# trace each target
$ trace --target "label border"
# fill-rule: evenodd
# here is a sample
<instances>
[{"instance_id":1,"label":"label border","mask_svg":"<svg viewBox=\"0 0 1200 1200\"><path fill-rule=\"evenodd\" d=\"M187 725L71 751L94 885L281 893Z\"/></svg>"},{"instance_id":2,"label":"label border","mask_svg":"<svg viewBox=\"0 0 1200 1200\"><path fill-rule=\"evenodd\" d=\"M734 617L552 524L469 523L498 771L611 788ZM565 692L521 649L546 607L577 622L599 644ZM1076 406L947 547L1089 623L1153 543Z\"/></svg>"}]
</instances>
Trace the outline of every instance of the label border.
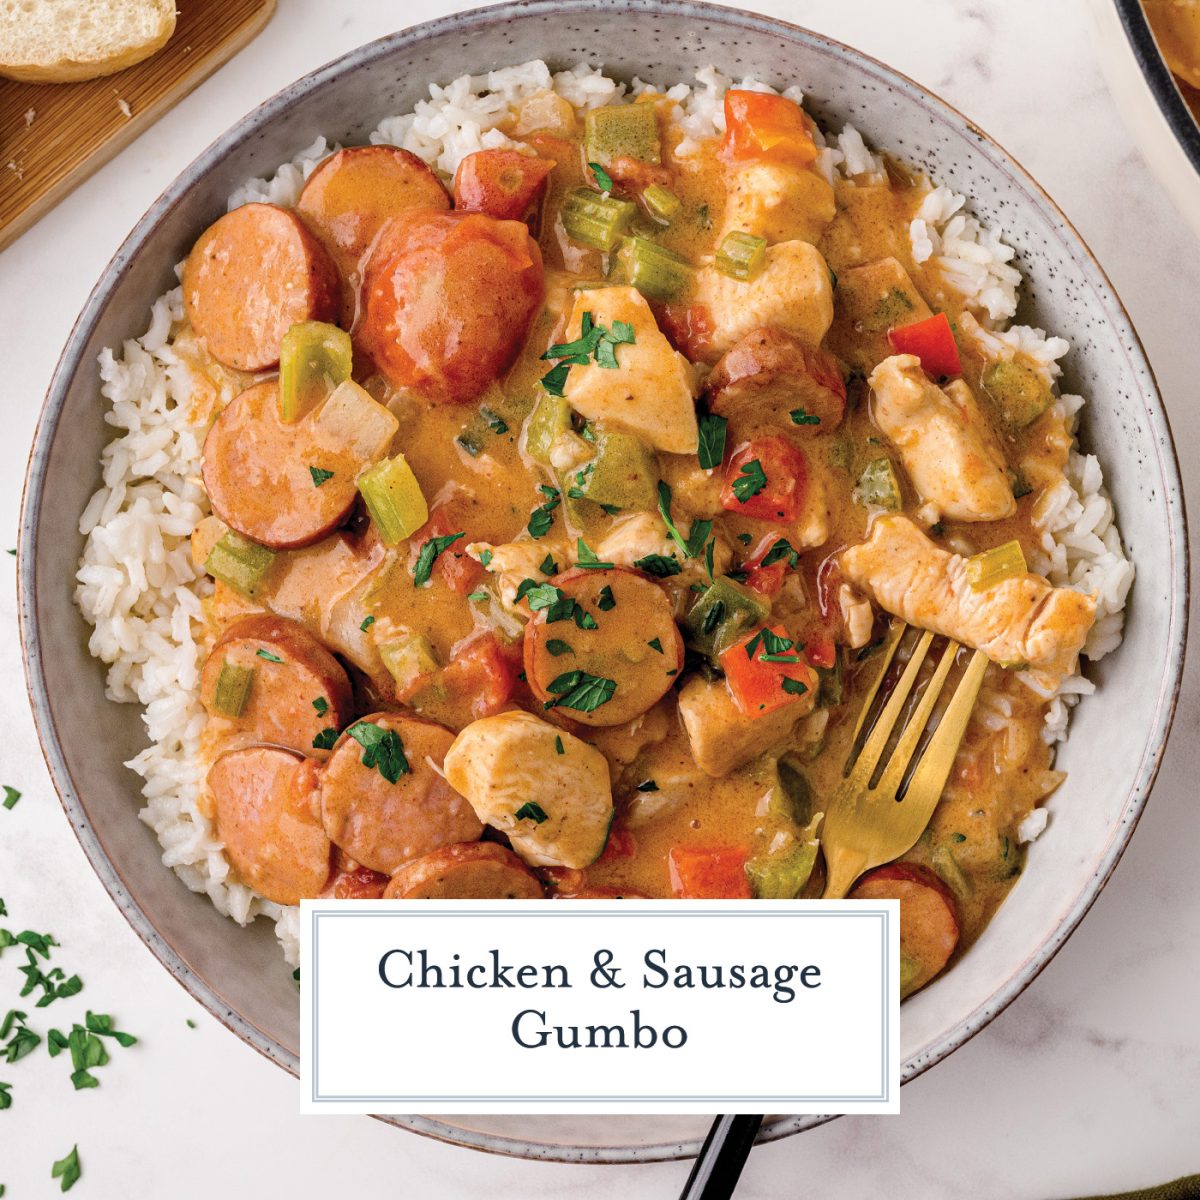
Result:
<instances>
[{"instance_id":1,"label":"label border","mask_svg":"<svg viewBox=\"0 0 1200 1200\"><path fill-rule=\"evenodd\" d=\"M319 990L313 982L309 984L312 1003L310 1024L311 1104L481 1103L598 1103L607 1105L675 1102L689 1104L702 1102L835 1103L884 1104L891 1102L889 1059L891 1032L889 994L890 910L863 906L859 912L765 908L759 903L749 912L722 912L721 916L761 918L847 918L852 919L879 918L882 924L881 951L882 1024L881 1051L881 1092L876 1095L730 1095L590 1095L546 1094L539 1095L413 1094L321 1095L319 1088L318 1020ZM423 918L502 917L506 919L525 917L571 919L630 919L644 915L637 910L588 913L577 909L545 912L520 909L463 907L452 912L422 912ZM394 918L397 913L376 911L341 911L311 907L311 971L316 978L319 960L319 931L321 918ZM713 916L712 911L689 911L684 902L678 911L667 914L673 919L699 919Z\"/></svg>"}]
</instances>

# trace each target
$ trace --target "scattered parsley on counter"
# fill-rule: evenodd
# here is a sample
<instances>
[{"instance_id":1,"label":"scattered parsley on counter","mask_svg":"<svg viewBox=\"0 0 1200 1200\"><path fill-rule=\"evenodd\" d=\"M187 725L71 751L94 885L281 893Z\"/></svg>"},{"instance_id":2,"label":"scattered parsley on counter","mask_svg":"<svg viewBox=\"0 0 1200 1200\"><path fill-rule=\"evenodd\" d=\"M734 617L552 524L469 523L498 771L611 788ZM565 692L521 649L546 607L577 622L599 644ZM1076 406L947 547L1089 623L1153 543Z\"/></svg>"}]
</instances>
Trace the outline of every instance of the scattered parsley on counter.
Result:
<instances>
[{"instance_id":1,"label":"scattered parsley on counter","mask_svg":"<svg viewBox=\"0 0 1200 1200\"><path fill-rule=\"evenodd\" d=\"M3 785L4 797L2 804L5 809L11 810L21 798L22 794L20 791L8 785Z\"/></svg>"},{"instance_id":2,"label":"scattered parsley on counter","mask_svg":"<svg viewBox=\"0 0 1200 1200\"><path fill-rule=\"evenodd\" d=\"M61 1192L68 1192L81 1177L82 1170L78 1154L78 1148L75 1144L68 1155L54 1163L51 1170L51 1178L61 1178Z\"/></svg>"}]
</instances>

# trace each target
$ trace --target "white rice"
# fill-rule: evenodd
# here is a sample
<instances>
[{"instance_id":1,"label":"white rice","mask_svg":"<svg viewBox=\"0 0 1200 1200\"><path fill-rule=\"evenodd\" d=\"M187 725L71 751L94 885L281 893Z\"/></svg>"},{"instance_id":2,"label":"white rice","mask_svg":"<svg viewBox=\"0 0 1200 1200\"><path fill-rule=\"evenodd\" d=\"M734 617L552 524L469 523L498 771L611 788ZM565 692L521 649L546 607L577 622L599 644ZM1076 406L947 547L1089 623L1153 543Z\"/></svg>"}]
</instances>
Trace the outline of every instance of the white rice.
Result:
<instances>
[{"instance_id":1,"label":"white rice","mask_svg":"<svg viewBox=\"0 0 1200 1200\"><path fill-rule=\"evenodd\" d=\"M104 419L119 432L102 454L103 483L80 518L86 545L77 576L76 601L93 630L89 650L108 665L107 694L114 701L141 704L150 745L127 764L143 778L141 819L155 830L164 858L192 890L205 892L220 911L243 925L262 913L273 920L289 964L298 963L298 910L269 902L235 880L211 823L198 807L201 785L200 738L205 718L196 687L203 652L201 602L212 586L191 561L189 537L209 508L199 480L205 424L190 421L193 374L172 343L184 313L177 288L154 303L146 333L100 355L101 392L108 404ZM627 88L586 63L554 74L540 61L436 85L411 113L385 118L369 136L370 142L401 145L450 179L462 158L479 149L516 146L498 127L515 104L550 87L578 108L594 108L653 88L637 79ZM1053 582L1097 594L1100 614L1085 651L1093 661L1114 648L1121 638L1122 611L1134 571L1124 554L1097 458L1072 450L1067 478L1040 501L1042 569ZM909 230L915 259L935 264L948 284L963 294L997 342L1032 355L1054 379L1068 343L1028 327L1001 328L1015 312L1020 276L999 230L988 230L965 211L965 198L943 187L931 188ZM672 103L671 118L682 134L678 155L694 155L704 140L724 131L723 95L735 82L709 66L697 72L694 83L660 89ZM313 167L335 148L319 137L269 177L249 180L230 197L229 208L254 201L292 206ZM883 163L850 125L836 134L820 135L819 168L826 174L871 183L884 177ZM1051 742L1065 737L1069 708L1093 686L1078 673L1063 683L1051 700L1044 736ZM987 700L979 719L1004 725L1001 696ZM1062 395L1056 403L1073 426L1082 398ZM1046 817L1040 809L1021 826L1022 841L1040 832ZM749 78L736 86L772 91ZM782 93L801 102L798 87Z\"/></svg>"}]
</instances>

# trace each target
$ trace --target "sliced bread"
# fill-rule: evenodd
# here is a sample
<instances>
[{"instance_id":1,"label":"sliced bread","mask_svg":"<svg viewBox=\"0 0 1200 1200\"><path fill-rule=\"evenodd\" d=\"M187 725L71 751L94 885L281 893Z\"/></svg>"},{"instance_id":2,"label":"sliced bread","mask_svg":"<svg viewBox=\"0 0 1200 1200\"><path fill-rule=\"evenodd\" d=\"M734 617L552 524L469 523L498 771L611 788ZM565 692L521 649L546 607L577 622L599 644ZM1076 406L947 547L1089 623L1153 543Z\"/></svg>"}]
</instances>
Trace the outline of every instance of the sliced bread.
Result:
<instances>
[{"instance_id":1,"label":"sliced bread","mask_svg":"<svg viewBox=\"0 0 1200 1200\"><path fill-rule=\"evenodd\" d=\"M119 71L152 55L167 42L176 25L175 0L0 0L0 75L27 82L68 82L89 79Z\"/></svg>"}]
</instances>

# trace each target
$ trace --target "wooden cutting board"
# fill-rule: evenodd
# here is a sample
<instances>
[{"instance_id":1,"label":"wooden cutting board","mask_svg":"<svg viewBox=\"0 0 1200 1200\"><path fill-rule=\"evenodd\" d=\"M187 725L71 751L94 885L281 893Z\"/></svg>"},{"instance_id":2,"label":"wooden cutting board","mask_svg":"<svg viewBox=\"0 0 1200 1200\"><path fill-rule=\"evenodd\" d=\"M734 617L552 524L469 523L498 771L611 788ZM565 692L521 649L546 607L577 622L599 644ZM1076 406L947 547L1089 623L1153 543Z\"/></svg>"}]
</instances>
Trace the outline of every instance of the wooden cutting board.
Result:
<instances>
[{"instance_id":1,"label":"wooden cutting board","mask_svg":"<svg viewBox=\"0 0 1200 1200\"><path fill-rule=\"evenodd\" d=\"M90 81L61 84L32 84L0 79L0 250L35 222L70 191L125 146L256 36L272 15L276 0L178 0L177 27L165 47L148 59L121 72Z\"/></svg>"}]
</instances>

